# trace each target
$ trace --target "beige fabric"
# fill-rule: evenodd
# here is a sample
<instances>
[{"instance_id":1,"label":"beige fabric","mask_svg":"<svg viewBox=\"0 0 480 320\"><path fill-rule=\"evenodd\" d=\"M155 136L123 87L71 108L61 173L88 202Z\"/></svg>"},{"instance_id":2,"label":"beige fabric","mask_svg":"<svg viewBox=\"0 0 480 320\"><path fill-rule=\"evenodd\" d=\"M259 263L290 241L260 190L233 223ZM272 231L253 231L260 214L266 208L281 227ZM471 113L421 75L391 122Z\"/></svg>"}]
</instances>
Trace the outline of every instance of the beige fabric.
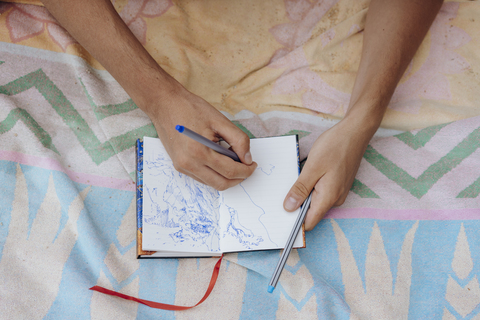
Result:
<instances>
[{"instance_id":1,"label":"beige fabric","mask_svg":"<svg viewBox=\"0 0 480 320\"><path fill-rule=\"evenodd\" d=\"M311 2L307 0L289 1L176 1L119 0L113 2L124 20L161 66L190 90L204 98L218 108L233 115L246 109L258 114L274 110L291 111L338 118L343 116L348 103L360 57L363 29L369 1L344 0ZM480 8L477 2L447 2L444 6L400 83L381 126L401 130L414 129L480 115L478 88L480 84L480 60L478 56L480 39ZM103 68L71 38L59 35L60 28L42 7L11 4L0 17L0 40L54 51L71 53L83 57L96 68ZM20 19L38 27L20 31L14 22Z\"/></svg>"}]
</instances>

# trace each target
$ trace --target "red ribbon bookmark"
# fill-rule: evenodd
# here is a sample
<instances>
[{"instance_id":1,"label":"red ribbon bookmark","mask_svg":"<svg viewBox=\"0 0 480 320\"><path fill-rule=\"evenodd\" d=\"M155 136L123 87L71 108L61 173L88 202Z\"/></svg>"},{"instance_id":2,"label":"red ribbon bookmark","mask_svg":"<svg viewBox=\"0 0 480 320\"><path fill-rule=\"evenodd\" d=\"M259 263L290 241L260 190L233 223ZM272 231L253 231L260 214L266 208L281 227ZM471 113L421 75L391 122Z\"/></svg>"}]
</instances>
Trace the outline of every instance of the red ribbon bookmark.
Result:
<instances>
[{"instance_id":1,"label":"red ribbon bookmark","mask_svg":"<svg viewBox=\"0 0 480 320\"><path fill-rule=\"evenodd\" d=\"M130 296L120 293L98 286L91 287L89 290L93 290L105 294L119 297L120 298L137 302L143 304L152 308L177 311L186 310L197 306L206 300L210 294L214 287L217 280L222 259L223 259L223 254L217 262L214 268L210 282L208 287L203 297L198 303L193 306L179 306L155 302L141 299Z\"/></svg>"}]
</instances>

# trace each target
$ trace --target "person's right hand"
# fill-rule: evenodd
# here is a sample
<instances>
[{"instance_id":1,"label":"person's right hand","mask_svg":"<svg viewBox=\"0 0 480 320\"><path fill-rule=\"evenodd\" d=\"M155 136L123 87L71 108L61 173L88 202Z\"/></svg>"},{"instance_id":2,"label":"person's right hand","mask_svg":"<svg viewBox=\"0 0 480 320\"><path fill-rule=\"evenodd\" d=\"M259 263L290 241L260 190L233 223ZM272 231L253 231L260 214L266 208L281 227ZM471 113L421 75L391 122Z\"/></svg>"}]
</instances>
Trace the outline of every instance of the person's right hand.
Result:
<instances>
[{"instance_id":1,"label":"person's right hand","mask_svg":"<svg viewBox=\"0 0 480 320\"><path fill-rule=\"evenodd\" d=\"M49 11L74 38L102 64L126 91L136 104L141 109L150 117L162 142L170 156L176 169L201 182L222 191L239 183L252 174L256 167L249 150L249 137L212 106L202 99L191 93L160 67L122 20L110 0L85 0L80 2L75 0L42 0ZM229 143L242 162L236 162L228 157L220 154L175 131L175 125L182 125L213 141L217 141L222 138Z\"/></svg>"},{"instance_id":2,"label":"person's right hand","mask_svg":"<svg viewBox=\"0 0 480 320\"><path fill-rule=\"evenodd\" d=\"M250 151L249 137L216 109L211 105L201 98L191 93L173 79L169 83L175 88L164 92L159 100L150 102L148 107L144 109L152 121L162 142L170 156L176 169L200 182L211 186L218 190L224 190L238 184L251 175L258 165L252 159ZM175 130L175 125L182 125L211 140L217 142L221 138L229 143L234 152L238 155L242 162L237 162L226 156L220 154Z\"/></svg>"}]
</instances>

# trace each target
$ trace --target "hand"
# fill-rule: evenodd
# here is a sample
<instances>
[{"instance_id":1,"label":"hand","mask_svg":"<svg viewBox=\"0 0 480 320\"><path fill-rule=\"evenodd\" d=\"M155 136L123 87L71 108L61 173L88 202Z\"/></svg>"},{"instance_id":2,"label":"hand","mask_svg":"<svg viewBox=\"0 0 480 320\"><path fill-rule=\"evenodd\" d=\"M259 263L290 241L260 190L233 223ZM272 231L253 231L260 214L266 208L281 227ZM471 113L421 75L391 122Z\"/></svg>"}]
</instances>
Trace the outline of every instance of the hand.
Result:
<instances>
[{"instance_id":1,"label":"hand","mask_svg":"<svg viewBox=\"0 0 480 320\"><path fill-rule=\"evenodd\" d=\"M200 182L211 186L218 190L224 190L238 184L251 175L257 167L256 163L252 161L252 156L249 150L249 140L248 136L217 110L203 99L189 92L173 79L169 82L175 89L167 91L150 106L145 108L156 129L158 134L171 158L176 169ZM238 155L242 162L236 162L227 156L222 155L182 134L178 133L175 129L175 125L182 125L215 142L222 138L230 144L234 152Z\"/></svg>"},{"instance_id":2,"label":"hand","mask_svg":"<svg viewBox=\"0 0 480 320\"><path fill-rule=\"evenodd\" d=\"M344 119L320 136L314 144L299 178L287 195L283 205L287 211L293 211L301 205L313 188L312 201L305 222L305 228L311 231L331 207L343 204L353 181L369 141L378 128L397 85L437 14L443 1L435 0L419 2L411 0L383 1L370 2L364 33L362 54L348 109Z\"/></svg>"},{"instance_id":3,"label":"hand","mask_svg":"<svg viewBox=\"0 0 480 320\"><path fill-rule=\"evenodd\" d=\"M361 159L373 134L371 130L366 130L349 118L345 118L333 127L322 134L314 143L299 177L285 198L284 206L287 211L294 211L302 204L313 188L311 205L305 220L305 230L312 230L332 206L338 206L343 204L347 196L359 167Z\"/></svg>"},{"instance_id":4,"label":"hand","mask_svg":"<svg viewBox=\"0 0 480 320\"><path fill-rule=\"evenodd\" d=\"M162 142L173 161L175 168L200 182L207 184L219 190L223 190L238 184L253 173L256 167L249 151L249 137L235 126L218 111L204 100L189 92L178 82L160 67L121 19L110 0L87 0L80 2L73 0L43 0L47 8L68 32L104 66L130 96L139 108L146 112L152 121ZM214 141L218 141L220 137L229 143L243 163L239 163L204 146L178 133L175 129L175 125L182 125Z\"/></svg>"}]
</instances>

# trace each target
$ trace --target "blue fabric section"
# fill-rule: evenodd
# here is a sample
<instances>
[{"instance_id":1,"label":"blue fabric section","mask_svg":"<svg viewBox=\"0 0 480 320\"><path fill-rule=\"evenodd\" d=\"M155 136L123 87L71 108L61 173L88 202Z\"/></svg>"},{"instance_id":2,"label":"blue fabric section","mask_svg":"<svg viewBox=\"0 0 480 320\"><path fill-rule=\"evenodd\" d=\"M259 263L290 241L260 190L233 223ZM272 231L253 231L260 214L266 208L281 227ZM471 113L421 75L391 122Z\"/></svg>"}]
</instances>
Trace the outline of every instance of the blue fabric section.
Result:
<instances>
[{"instance_id":1,"label":"blue fabric section","mask_svg":"<svg viewBox=\"0 0 480 320\"><path fill-rule=\"evenodd\" d=\"M377 223L381 231L382 237L386 252L390 262L390 269L392 273L393 283L393 290L395 290L395 286L397 275L398 264L402 248L403 242L407 233L412 227L415 223L415 221L395 221L395 223L390 223L387 221L378 220Z\"/></svg>"},{"instance_id":2,"label":"blue fabric section","mask_svg":"<svg viewBox=\"0 0 480 320\"><path fill-rule=\"evenodd\" d=\"M172 259L140 260L140 268L125 280L118 284L115 279L104 263L109 247L113 243L122 255L134 246L135 241L123 247L118 241L116 234L123 217L136 194L132 192L92 186L89 191L84 201L84 208L81 212L77 222L78 237L63 268L62 277L57 296L49 310L46 319L64 319L68 318L83 319L91 319L90 304L93 292L87 289L97 284L101 269L117 291L130 283L136 278L140 278L140 298L174 304L176 290L175 285L178 260ZM26 179L29 199L29 216L28 223L30 228L45 197L50 177L53 178L56 193L61 205L61 216L57 236L63 230L68 219L68 210L73 200L88 186L72 182L65 173L21 165L21 169ZM16 163L5 161L0 161L0 178L2 182L0 189L1 202L0 211L0 253L2 252L8 233L16 182ZM156 310L139 304L138 311L138 318L151 318L174 319L174 313L170 311Z\"/></svg>"},{"instance_id":3,"label":"blue fabric section","mask_svg":"<svg viewBox=\"0 0 480 320\"><path fill-rule=\"evenodd\" d=\"M263 286L266 291L270 278L275 269L277 263L280 256L280 250L270 250L268 251L263 251L259 256L259 252L244 252L238 253L238 259L237 263L265 277L266 281Z\"/></svg>"},{"instance_id":4,"label":"blue fabric section","mask_svg":"<svg viewBox=\"0 0 480 320\"><path fill-rule=\"evenodd\" d=\"M480 221L475 220L467 221L420 221L414 237L411 256L412 262L409 313L412 318L432 319L442 314L444 307L448 307L449 303L445 298L449 275L463 288L476 276L480 275L480 251L474 249L480 247ZM307 233L307 248L298 250L301 262L295 266L288 266L284 269L295 274L303 262L313 277L315 285L307 295L315 294L317 298L318 318L326 318L349 319L350 309L344 299L345 290L335 236L329 220L324 220L312 231ZM368 247L371 240L374 223L378 225L392 276L392 294L394 294L398 271L398 264L407 233L412 229L416 221L375 220L367 219L345 219L336 221L345 235L355 260L354 270L358 270L363 286L363 292L367 294L365 274ZM254 304L265 304L261 288L267 288L269 280L280 254L273 252L240 254L238 263L254 271L249 271L244 299L245 316L253 314L252 308ZM462 223L467 237L474 266L466 279L460 279L452 268L455 248ZM299 311L303 306L304 301L299 302L288 299ZM279 284L273 294L286 293ZM256 298L249 288L257 290ZM472 315L479 313L473 310Z\"/></svg>"},{"instance_id":5,"label":"blue fabric section","mask_svg":"<svg viewBox=\"0 0 480 320\"><path fill-rule=\"evenodd\" d=\"M271 293L267 293L269 279L252 270L247 270L247 280L243 297L243 304L240 319L262 319L266 320L271 319L276 319L276 313L278 306L278 300L280 296L280 291L278 288Z\"/></svg>"},{"instance_id":6,"label":"blue fabric section","mask_svg":"<svg viewBox=\"0 0 480 320\"><path fill-rule=\"evenodd\" d=\"M350 309L344 300L343 296L344 288L341 279L341 269L338 257L335 238L330 222L326 220L320 222L314 230L306 233L307 248L298 250L299 256L301 260L309 270L312 275L314 282L313 292L315 293L317 302L317 314L320 319L349 319L350 313Z\"/></svg>"},{"instance_id":7,"label":"blue fabric section","mask_svg":"<svg viewBox=\"0 0 480 320\"><path fill-rule=\"evenodd\" d=\"M280 257L280 250L271 251L239 253L237 263L248 268L241 312L241 319L275 319L281 296L300 312L314 297L318 319L350 319L350 307L347 303L346 288L351 283L345 283L345 270L360 277L363 293L368 295L366 273L373 234L377 227L380 234L380 251L384 250L392 277L392 295L397 288L396 279L400 272L398 266L408 233L414 231L411 259L412 269L408 311L411 319L429 319L441 317L445 309L458 318L462 317L446 298L449 277L463 289L480 274L480 220L456 221L404 221L361 219L323 220L313 231L307 233L307 248L298 250L299 260L295 265L287 264L285 270L295 277L305 266L314 283L298 301L279 283L271 295L267 291L269 280ZM133 281L139 280L139 298L173 304L176 296L176 283L178 259L139 260L140 267L124 280L119 283L104 262L110 246L114 245L122 255L134 247L135 240L123 247L116 237L123 218L135 195L131 192L74 183L64 173L21 165L27 184L29 201L28 222L30 228L45 197L50 177L52 177L61 207L61 217L56 239L67 223L70 204L85 187L90 189L84 201L85 206L77 221L78 237L65 264L57 296L47 313L47 319L73 318L78 319L91 319L92 292L87 289L96 284L102 270L116 291L120 290ZM9 161L0 161L0 252L1 259L10 224L16 181L17 164ZM462 277L453 266L457 241L463 224L473 266L466 271L467 275ZM138 304L137 315L140 320L154 318L175 319L175 312L152 309ZM340 257L337 238L344 235L354 260L353 265L345 265L345 257ZM480 304L465 318L469 319L480 313ZM341 231L334 232L337 224ZM373 269L373 274L382 271Z\"/></svg>"},{"instance_id":8,"label":"blue fabric section","mask_svg":"<svg viewBox=\"0 0 480 320\"><path fill-rule=\"evenodd\" d=\"M6 161L0 161L0 260L2 255L4 244L6 240L8 233L12 208L12 204L14 197L15 186L16 178L15 180L16 165L14 162Z\"/></svg>"},{"instance_id":9,"label":"blue fabric section","mask_svg":"<svg viewBox=\"0 0 480 320\"><path fill-rule=\"evenodd\" d=\"M301 259L305 264L311 273L315 281L317 281L322 278L337 292L343 295L344 289L341 277L341 267L338 258L337 246L334 234L330 223L327 219L319 223L314 230L306 233L306 239L307 247L304 249L299 249L298 252ZM363 247L358 247L362 250L363 250ZM353 231L357 231L356 227Z\"/></svg>"},{"instance_id":10,"label":"blue fabric section","mask_svg":"<svg viewBox=\"0 0 480 320\"><path fill-rule=\"evenodd\" d=\"M29 205L28 234L30 234L30 230L33 222L47 191L49 178L51 171L49 170L41 169L29 166L21 165L21 168L26 180L28 190L29 198ZM62 211L62 219L63 217L64 209Z\"/></svg>"},{"instance_id":11,"label":"blue fabric section","mask_svg":"<svg viewBox=\"0 0 480 320\"><path fill-rule=\"evenodd\" d=\"M139 297L148 300L170 304L175 304L176 286L176 282L178 263L178 259L153 259L151 260L145 259L140 261L141 265L137 275L140 277L140 284ZM139 305L137 315L139 319L175 319L175 313L171 311L153 309L143 305Z\"/></svg>"},{"instance_id":12,"label":"blue fabric section","mask_svg":"<svg viewBox=\"0 0 480 320\"><path fill-rule=\"evenodd\" d=\"M280 251L238 253L238 263L248 268L247 282L244 297L244 304L242 310L242 318L249 319L253 317L256 312L262 312L266 319L275 314L281 292L297 310L301 310L314 294L317 305L317 314L320 319L348 319L350 315L350 309L343 299L341 283L341 273L338 261L338 254L335 249L335 241L329 223L322 221L315 230L307 234L307 248L298 250L300 262L293 266L286 265L284 272L297 273L301 266L305 265L313 277L314 285L300 301L293 299L283 287L280 282L272 294L267 294L268 283L280 257ZM275 301L273 305L275 311L268 311L272 305L271 298ZM317 241L312 241L314 237Z\"/></svg>"},{"instance_id":13,"label":"blue fabric section","mask_svg":"<svg viewBox=\"0 0 480 320\"><path fill-rule=\"evenodd\" d=\"M480 230L480 221L476 220L470 221L424 221L420 223L415 240L412 261L412 285L410 291L410 316L423 319L436 318L443 313L443 306L449 306L449 302L445 298L447 283L449 276L462 287L463 287L476 276L478 278L480 274L480 253L478 249L480 246L480 239L478 230ZM465 279L460 279L456 274L452 268L452 262L454 255L457 238L463 222L469 245L471 257L473 261L473 269Z\"/></svg>"},{"instance_id":14,"label":"blue fabric section","mask_svg":"<svg viewBox=\"0 0 480 320\"><path fill-rule=\"evenodd\" d=\"M116 236L116 232L120 226L121 220L132 200L134 193L125 191L96 187L92 187L84 201L85 207L77 222L78 232L78 238L65 266L58 296L48 315L53 319L57 319L71 312L70 301L76 301L81 308L74 313L86 318L91 317L89 308L92 291L87 290L96 284L101 269L114 285L114 289L118 290L127 284L133 276L120 284L110 275L103 262L111 243L115 243L121 254L127 251L119 245ZM82 190L87 186L76 183L76 189Z\"/></svg>"}]
</instances>

